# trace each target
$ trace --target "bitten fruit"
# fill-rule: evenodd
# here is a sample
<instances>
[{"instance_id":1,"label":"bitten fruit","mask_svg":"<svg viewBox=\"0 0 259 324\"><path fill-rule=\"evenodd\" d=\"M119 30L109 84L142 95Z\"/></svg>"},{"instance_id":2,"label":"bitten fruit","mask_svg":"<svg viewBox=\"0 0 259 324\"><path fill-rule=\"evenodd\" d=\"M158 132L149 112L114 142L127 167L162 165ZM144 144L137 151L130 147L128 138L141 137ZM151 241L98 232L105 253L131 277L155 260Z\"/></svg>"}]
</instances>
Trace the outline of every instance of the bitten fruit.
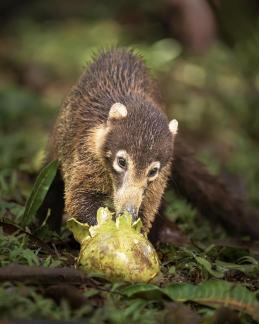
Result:
<instances>
[{"instance_id":1,"label":"bitten fruit","mask_svg":"<svg viewBox=\"0 0 259 324\"><path fill-rule=\"evenodd\" d=\"M140 218L132 224L132 216L127 211L118 217L113 221L111 212L106 208L100 207L97 213L97 225L91 227L87 224L81 223L74 218L70 218L67 222L67 226L72 232L76 240L81 244L81 248L77 262L80 269L87 273L96 274L111 280L121 280L131 282L149 282L159 273L160 269L159 259L153 246L141 232L142 224Z\"/></svg>"}]
</instances>

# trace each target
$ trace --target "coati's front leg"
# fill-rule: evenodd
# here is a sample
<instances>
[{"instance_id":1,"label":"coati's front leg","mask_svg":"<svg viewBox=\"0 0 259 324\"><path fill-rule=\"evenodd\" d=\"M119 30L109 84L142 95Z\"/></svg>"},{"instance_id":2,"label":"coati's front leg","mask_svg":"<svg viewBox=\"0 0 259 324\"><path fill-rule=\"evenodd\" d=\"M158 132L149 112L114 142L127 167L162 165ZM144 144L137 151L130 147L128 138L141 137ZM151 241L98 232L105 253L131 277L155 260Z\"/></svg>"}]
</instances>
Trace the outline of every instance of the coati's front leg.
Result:
<instances>
[{"instance_id":1,"label":"coati's front leg","mask_svg":"<svg viewBox=\"0 0 259 324\"><path fill-rule=\"evenodd\" d=\"M90 225L96 225L96 214L99 207L104 205L107 200L107 196L101 193L93 191L85 190L85 192L82 188L78 187L76 188L70 188L65 191L65 210L69 217L75 217L79 221L84 223L88 223Z\"/></svg>"},{"instance_id":2,"label":"coati's front leg","mask_svg":"<svg viewBox=\"0 0 259 324\"><path fill-rule=\"evenodd\" d=\"M108 180L102 171L102 167L88 157L89 161L84 160L77 158L72 161L69 165L63 164L63 173L65 176L65 212L68 217L74 217L80 221L92 225L96 225L96 214L99 207L107 205L109 195L105 192L108 186Z\"/></svg>"}]
</instances>

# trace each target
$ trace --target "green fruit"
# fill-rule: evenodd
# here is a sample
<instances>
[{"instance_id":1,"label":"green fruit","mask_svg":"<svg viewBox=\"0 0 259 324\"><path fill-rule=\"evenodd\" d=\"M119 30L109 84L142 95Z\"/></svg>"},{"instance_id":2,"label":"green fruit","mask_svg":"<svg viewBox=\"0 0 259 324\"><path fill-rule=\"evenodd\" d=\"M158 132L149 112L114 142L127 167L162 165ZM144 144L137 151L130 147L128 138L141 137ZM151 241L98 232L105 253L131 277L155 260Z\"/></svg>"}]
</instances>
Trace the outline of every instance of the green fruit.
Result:
<instances>
[{"instance_id":1,"label":"green fruit","mask_svg":"<svg viewBox=\"0 0 259 324\"><path fill-rule=\"evenodd\" d=\"M158 274L160 269L159 260L155 250L151 244L141 232L142 223L140 219L132 224L132 216L127 212L119 216L114 223L112 219L112 213L106 208L100 207L97 213L97 225L91 227L87 224L83 224L72 218L67 221L67 226L73 233L76 240L81 244L81 248L78 259L78 265L83 271L100 275L110 280L122 280L132 282L148 282Z\"/></svg>"}]
</instances>

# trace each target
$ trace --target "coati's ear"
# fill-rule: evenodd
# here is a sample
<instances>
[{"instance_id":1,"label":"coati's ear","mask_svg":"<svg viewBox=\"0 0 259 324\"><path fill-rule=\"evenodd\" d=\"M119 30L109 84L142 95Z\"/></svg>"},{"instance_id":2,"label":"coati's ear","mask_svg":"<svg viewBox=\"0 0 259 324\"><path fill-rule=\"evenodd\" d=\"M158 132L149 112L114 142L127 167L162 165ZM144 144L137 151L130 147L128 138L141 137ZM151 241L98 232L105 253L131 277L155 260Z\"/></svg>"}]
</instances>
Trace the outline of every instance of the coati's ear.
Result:
<instances>
[{"instance_id":1,"label":"coati's ear","mask_svg":"<svg viewBox=\"0 0 259 324\"><path fill-rule=\"evenodd\" d=\"M127 115L127 110L126 106L120 103L115 103L111 106L108 117L108 122L112 120L113 119L118 120L126 117Z\"/></svg>"},{"instance_id":2,"label":"coati's ear","mask_svg":"<svg viewBox=\"0 0 259 324\"><path fill-rule=\"evenodd\" d=\"M174 119L170 121L169 124L169 129L173 136L174 138L176 134L177 134L178 130L178 121L175 119Z\"/></svg>"}]
</instances>

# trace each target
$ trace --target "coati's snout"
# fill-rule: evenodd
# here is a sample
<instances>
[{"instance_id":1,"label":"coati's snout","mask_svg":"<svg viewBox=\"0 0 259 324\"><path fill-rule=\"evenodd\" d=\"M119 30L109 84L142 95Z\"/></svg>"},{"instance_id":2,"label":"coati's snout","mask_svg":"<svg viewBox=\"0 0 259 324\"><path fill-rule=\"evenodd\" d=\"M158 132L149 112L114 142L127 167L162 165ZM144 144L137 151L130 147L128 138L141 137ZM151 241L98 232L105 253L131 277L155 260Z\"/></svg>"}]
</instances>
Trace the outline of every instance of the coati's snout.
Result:
<instances>
[{"instance_id":1,"label":"coati's snout","mask_svg":"<svg viewBox=\"0 0 259 324\"><path fill-rule=\"evenodd\" d=\"M163 174L163 168L166 168L171 162L172 151L174 137L177 131L177 121L173 120L169 124L165 117L159 112L155 111L157 115L146 116L140 109L136 109L137 104L132 105L129 109L124 105L120 103L114 103L110 109L107 122L104 131L100 132L104 138L101 142L103 143L102 147L99 146L99 151L110 171L110 178L112 183L113 195L113 204L117 215L126 210L130 212L136 220L137 219L146 192L151 184Z\"/></svg>"},{"instance_id":2,"label":"coati's snout","mask_svg":"<svg viewBox=\"0 0 259 324\"><path fill-rule=\"evenodd\" d=\"M125 150L119 150L115 155L112 165L114 171L113 174L113 201L116 212L118 214L122 213L123 211L127 211L131 213L134 219L137 219L139 210L146 190L150 182L155 180L159 173L160 169L160 162L158 161L150 163L145 169L140 171L137 167L137 163L134 163L134 158Z\"/></svg>"}]
</instances>

